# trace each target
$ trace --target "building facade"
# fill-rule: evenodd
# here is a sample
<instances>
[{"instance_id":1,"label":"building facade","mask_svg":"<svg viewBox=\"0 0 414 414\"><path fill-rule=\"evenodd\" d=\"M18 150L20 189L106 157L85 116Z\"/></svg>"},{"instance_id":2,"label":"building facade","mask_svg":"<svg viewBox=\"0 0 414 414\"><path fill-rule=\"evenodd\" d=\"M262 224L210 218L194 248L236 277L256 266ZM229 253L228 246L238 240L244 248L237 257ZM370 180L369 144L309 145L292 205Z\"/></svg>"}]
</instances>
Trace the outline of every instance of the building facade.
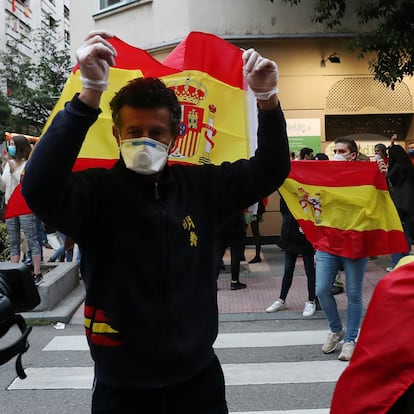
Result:
<instances>
[{"instance_id":1,"label":"building facade","mask_svg":"<svg viewBox=\"0 0 414 414\"><path fill-rule=\"evenodd\" d=\"M20 52L34 62L37 57L33 47L32 38L37 29L45 29L50 33L58 48L65 49L70 49L70 11L69 0L0 0L0 50L3 51L7 50L8 42L13 41L19 42Z\"/></svg>"},{"instance_id":2,"label":"building facade","mask_svg":"<svg viewBox=\"0 0 414 414\"><path fill-rule=\"evenodd\" d=\"M316 1L307 1L294 7L276 0L272 3L268 0L96 0L92 1L71 0L71 23L72 55L90 30L107 29L130 44L147 50L160 61L191 31L200 31L213 33L243 48L253 47L264 55L278 62L280 74L280 98L288 123L288 133L292 152L309 145L315 152L324 152L332 156L332 143L337 136L351 135L359 143L361 152L373 157L375 143L382 142L387 145L392 134L397 132L399 143L405 145L414 140L413 107L414 79L406 78L392 90L375 81L369 67L370 56L360 59L346 48L345 41L362 29L356 25L353 10L356 0L347 1L348 9L342 27L331 30L310 21ZM277 234L280 228L278 197L274 195L270 199L263 229L265 234Z\"/></svg>"},{"instance_id":3,"label":"building facade","mask_svg":"<svg viewBox=\"0 0 414 414\"><path fill-rule=\"evenodd\" d=\"M13 132L37 135L42 127L43 121L47 114L34 105L33 107L39 109L38 113L33 109L33 118L19 117L21 113L25 111L24 106L29 107L33 101L29 99L14 98L13 94L17 85L19 85L19 71L23 66L25 62L30 62L36 66L41 62L42 56L54 56L52 50L70 52L70 13L69 0L0 0L0 52L6 52L0 63L5 65L0 81L0 90L2 95L10 97L9 103L14 119L12 128ZM29 88L37 89L36 82L25 77ZM43 47L46 38L47 46L51 46L50 50ZM51 95L51 106L56 97ZM37 114L42 114L37 120ZM33 123L30 119L34 119Z\"/></svg>"}]
</instances>

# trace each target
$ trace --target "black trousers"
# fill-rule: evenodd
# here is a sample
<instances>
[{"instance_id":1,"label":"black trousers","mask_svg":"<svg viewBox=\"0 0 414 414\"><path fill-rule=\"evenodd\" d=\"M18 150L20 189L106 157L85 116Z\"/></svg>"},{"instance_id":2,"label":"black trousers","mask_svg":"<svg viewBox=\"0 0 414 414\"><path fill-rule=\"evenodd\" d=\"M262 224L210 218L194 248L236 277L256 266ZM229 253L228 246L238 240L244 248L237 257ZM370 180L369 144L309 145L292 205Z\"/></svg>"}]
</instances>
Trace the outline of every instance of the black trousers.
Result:
<instances>
[{"instance_id":1,"label":"black trousers","mask_svg":"<svg viewBox=\"0 0 414 414\"><path fill-rule=\"evenodd\" d=\"M240 263L242 259L244 249L245 233L237 232L225 232L218 234L217 241L217 277L219 276L220 268L221 261L225 253L227 247L230 247L231 275L231 281L239 281L240 273Z\"/></svg>"},{"instance_id":2,"label":"black trousers","mask_svg":"<svg viewBox=\"0 0 414 414\"><path fill-rule=\"evenodd\" d=\"M227 405L225 399L225 388L223 372L217 357L201 372L183 383L178 384L168 387L156 389L133 389L115 388L95 381L92 399L92 414L216 414L228 414Z\"/></svg>"}]
</instances>

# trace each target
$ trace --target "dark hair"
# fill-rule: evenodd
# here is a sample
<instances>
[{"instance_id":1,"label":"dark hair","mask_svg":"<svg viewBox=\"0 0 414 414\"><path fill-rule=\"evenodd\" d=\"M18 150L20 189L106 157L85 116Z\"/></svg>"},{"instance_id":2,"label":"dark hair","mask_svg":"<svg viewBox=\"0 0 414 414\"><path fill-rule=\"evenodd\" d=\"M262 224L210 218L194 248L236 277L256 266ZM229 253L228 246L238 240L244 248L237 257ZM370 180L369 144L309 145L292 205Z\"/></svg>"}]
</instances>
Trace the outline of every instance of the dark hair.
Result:
<instances>
[{"instance_id":1,"label":"dark hair","mask_svg":"<svg viewBox=\"0 0 414 414\"><path fill-rule=\"evenodd\" d=\"M17 162L21 161L22 160L27 160L31 152L32 148L28 139L23 135L16 135L11 137L11 139L14 143L16 148L16 154L14 158Z\"/></svg>"},{"instance_id":2,"label":"dark hair","mask_svg":"<svg viewBox=\"0 0 414 414\"><path fill-rule=\"evenodd\" d=\"M388 148L389 157L389 170L391 170L395 164L398 164L408 170L412 170L412 163L410 157L402 146L398 145L393 145Z\"/></svg>"},{"instance_id":3,"label":"dark hair","mask_svg":"<svg viewBox=\"0 0 414 414\"><path fill-rule=\"evenodd\" d=\"M375 150L376 150L383 152L386 156L387 154L387 148L384 144L380 143L379 143L375 145Z\"/></svg>"},{"instance_id":4,"label":"dark hair","mask_svg":"<svg viewBox=\"0 0 414 414\"><path fill-rule=\"evenodd\" d=\"M322 153L317 153L314 157L313 159L316 160L329 160L329 158L326 154Z\"/></svg>"},{"instance_id":5,"label":"dark hair","mask_svg":"<svg viewBox=\"0 0 414 414\"><path fill-rule=\"evenodd\" d=\"M171 115L171 130L175 137L178 135L181 117L181 108L174 92L170 89L158 78L137 78L130 81L116 93L110 102L110 107L112 111L112 118L115 125L119 128L121 122L120 115L120 111L123 106L130 106L134 108L139 108L154 109L164 107L169 108Z\"/></svg>"},{"instance_id":6,"label":"dark hair","mask_svg":"<svg viewBox=\"0 0 414 414\"><path fill-rule=\"evenodd\" d=\"M336 139L335 138L334 144L338 143L342 143L347 145L351 153L356 153L357 156L358 154L358 147L356 143L352 138L346 137L340 137Z\"/></svg>"},{"instance_id":7,"label":"dark hair","mask_svg":"<svg viewBox=\"0 0 414 414\"><path fill-rule=\"evenodd\" d=\"M309 155L313 153L313 149L311 148L305 147L300 150L300 159L302 159L303 160L306 155Z\"/></svg>"}]
</instances>

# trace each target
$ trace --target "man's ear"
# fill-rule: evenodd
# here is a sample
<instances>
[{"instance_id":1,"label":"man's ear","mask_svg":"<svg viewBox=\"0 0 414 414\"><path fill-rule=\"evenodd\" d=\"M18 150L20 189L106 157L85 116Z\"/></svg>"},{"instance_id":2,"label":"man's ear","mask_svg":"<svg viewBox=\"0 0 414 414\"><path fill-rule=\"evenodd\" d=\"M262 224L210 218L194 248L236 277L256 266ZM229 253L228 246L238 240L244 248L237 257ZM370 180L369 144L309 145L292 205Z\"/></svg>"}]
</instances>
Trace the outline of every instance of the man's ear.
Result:
<instances>
[{"instance_id":1,"label":"man's ear","mask_svg":"<svg viewBox=\"0 0 414 414\"><path fill-rule=\"evenodd\" d=\"M112 133L115 138L117 142L118 146L120 146L120 139L119 132L118 128L114 125L112 127Z\"/></svg>"}]
</instances>

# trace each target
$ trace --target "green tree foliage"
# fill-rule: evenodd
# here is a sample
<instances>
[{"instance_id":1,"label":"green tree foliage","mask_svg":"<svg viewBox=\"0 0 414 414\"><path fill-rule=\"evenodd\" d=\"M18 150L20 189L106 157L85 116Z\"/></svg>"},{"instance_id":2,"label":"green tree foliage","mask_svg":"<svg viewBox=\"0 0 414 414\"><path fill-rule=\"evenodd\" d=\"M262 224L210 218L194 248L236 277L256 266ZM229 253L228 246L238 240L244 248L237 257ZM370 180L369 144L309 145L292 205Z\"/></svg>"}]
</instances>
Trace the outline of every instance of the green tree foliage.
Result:
<instances>
[{"instance_id":1,"label":"green tree foliage","mask_svg":"<svg viewBox=\"0 0 414 414\"><path fill-rule=\"evenodd\" d=\"M0 142L2 141L4 137L4 133L9 130L10 126L11 118L11 109L7 100L5 96L1 93L0 94Z\"/></svg>"},{"instance_id":2,"label":"green tree foliage","mask_svg":"<svg viewBox=\"0 0 414 414\"><path fill-rule=\"evenodd\" d=\"M359 25L364 28L369 23L369 28L375 26L374 30L357 35L346 42L350 49L358 52L361 59L367 53L376 52L376 57L369 62L370 68L377 80L394 89L396 83L401 82L404 76L412 76L414 72L413 54L414 48L414 2L410 0L360 0L355 11L356 17ZM316 2L313 15L311 18L313 22L325 24L330 29L341 26L346 10L347 0L320 0ZM284 3L295 5L300 4L302 0L280 0Z\"/></svg>"},{"instance_id":3,"label":"green tree foliage","mask_svg":"<svg viewBox=\"0 0 414 414\"><path fill-rule=\"evenodd\" d=\"M27 42L27 38L23 41L8 42L6 51L0 53L0 78L7 86L7 95L6 100L13 109L13 115L11 123L14 132L26 133L35 135L40 133L63 88L70 70L70 56L68 50L59 50L56 46L56 41L53 36L53 32L45 29L41 29L32 33L31 46L36 59L31 60L20 52L21 48L18 43Z\"/></svg>"}]
</instances>

